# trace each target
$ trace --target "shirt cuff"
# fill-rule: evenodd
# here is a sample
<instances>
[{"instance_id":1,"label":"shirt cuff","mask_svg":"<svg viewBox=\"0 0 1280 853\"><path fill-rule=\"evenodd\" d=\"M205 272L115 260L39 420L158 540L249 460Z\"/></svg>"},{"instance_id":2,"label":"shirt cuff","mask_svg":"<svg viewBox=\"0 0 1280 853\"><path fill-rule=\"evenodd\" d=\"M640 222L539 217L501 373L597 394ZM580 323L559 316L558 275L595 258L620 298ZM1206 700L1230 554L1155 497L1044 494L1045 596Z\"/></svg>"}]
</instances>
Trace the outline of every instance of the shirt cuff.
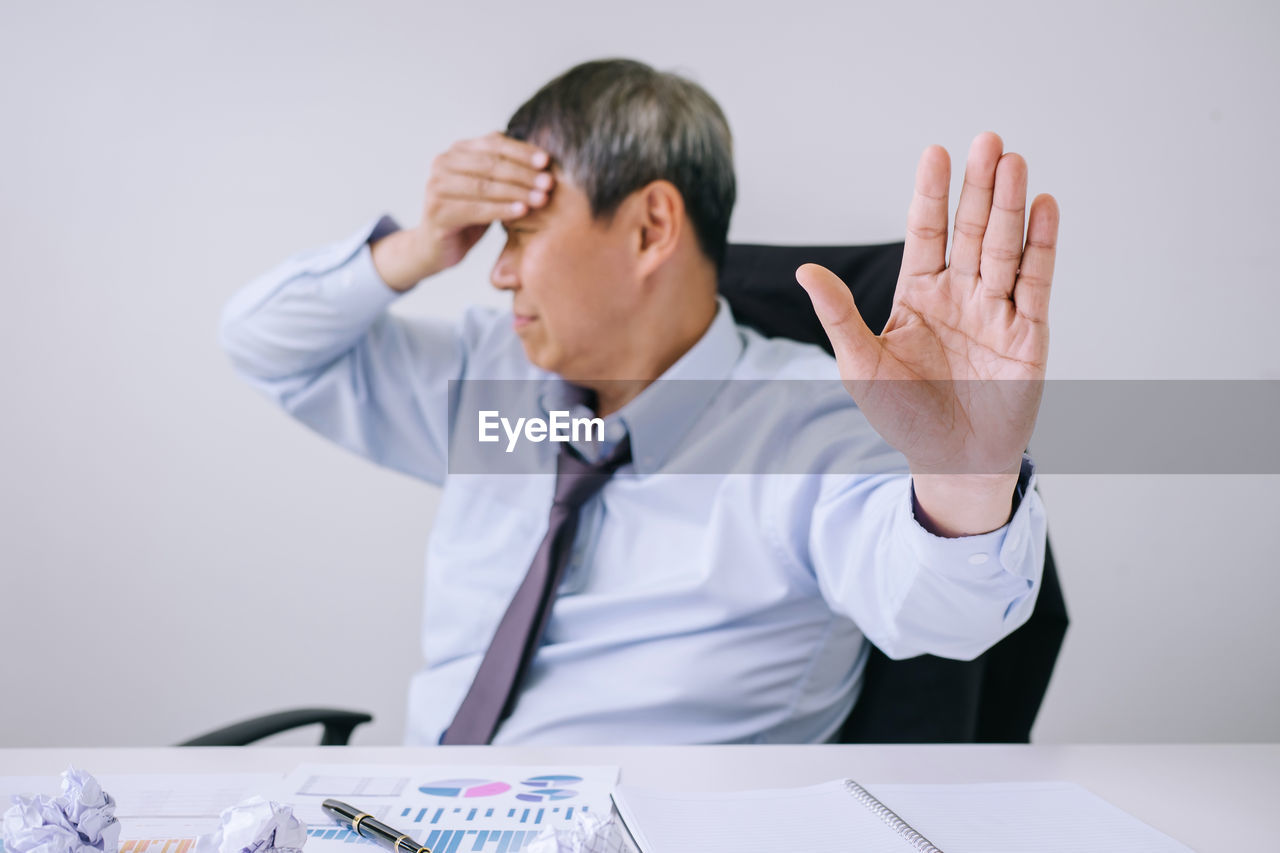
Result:
<instances>
[{"instance_id":1,"label":"shirt cuff","mask_svg":"<svg viewBox=\"0 0 1280 853\"><path fill-rule=\"evenodd\" d=\"M1024 453L1015 492L1013 510L1010 520L1001 528L978 535L951 538L938 536L925 529L914 516L915 499L913 486L908 490L906 511L911 520L906 526L911 548L921 566L933 571L954 576L967 575L1000 567L1006 571L1029 579L1036 570L1033 558L1035 551L1035 530L1044 530L1044 512L1032 491L1035 485L1035 466L1030 457Z\"/></svg>"},{"instance_id":2,"label":"shirt cuff","mask_svg":"<svg viewBox=\"0 0 1280 853\"><path fill-rule=\"evenodd\" d=\"M324 277L332 304L346 316L371 320L404 294L392 288L382 279L373 263L370 245L374 240L400 229L390 216L382 216L378 220L368 223L348 238L309 257L303 263L304 271L312 275Z\"/></svg>"},{"instance_id":3,"label":"shirt cuff","mask_svg":"<svg viewBox=\"0 0 1280 853\"><path fill-rule=\"evenodd\" d=\"M382 215L368 232L365 241L370 245L385 237L402 229L395 219L389 215Z\"/></svg>"}]
</instances>

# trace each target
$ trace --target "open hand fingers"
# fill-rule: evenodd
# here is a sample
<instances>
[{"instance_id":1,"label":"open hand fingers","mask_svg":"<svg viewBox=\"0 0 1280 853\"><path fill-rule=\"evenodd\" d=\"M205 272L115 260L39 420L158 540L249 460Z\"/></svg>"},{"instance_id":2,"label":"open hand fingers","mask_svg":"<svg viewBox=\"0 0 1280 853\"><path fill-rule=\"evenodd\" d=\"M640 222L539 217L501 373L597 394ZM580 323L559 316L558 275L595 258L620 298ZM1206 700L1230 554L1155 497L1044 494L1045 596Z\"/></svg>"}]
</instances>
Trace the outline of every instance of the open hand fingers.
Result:
<instances>
[{"instance_id":1,"label":"open hand fingers","mask_svg":"<svg viewBox=\"0 0 1280 853\"><path fill-rule=\"evenodd\" d=\"M983 241L991 211L997 166L1003 152L1003 141L996 133L986 132L975 138L970 148L965 168L964 181L956 213L949 267L951 273L975 281L978 277Z\"/></svg>"},{"instance_id":2,"label":"open hand fingers","mask_svg":"<svg viewBox=\"0 0 1280 853\"><path fill-rule=\"evenodd\" d=\"M512 162L527 164L538 170L546 168L550 163L550 157L546 151L525 141L514 139L496 130L483 136L460 141L453 148L495 154Z\"/></svg>"},{"instance_id":3,"label":"open hand fingers","mask_svg":"<svg viewBox=\"0 0 1280 853\"><path fill-rule=\"evenodd\" d=\"M545 191L551 190L554 180L551 172L545 169L537 169L525 160L513 160L491 151L474 150L463 148L453 148L441 155L440 165L451 173L477 176L522 188L528 191L538 190Z\"/></svg>"},{"instance_id":4,"label":"open hand fingers","mask_svg":"<svg viewBox=\"0 0 1280 853\"><path fill-rule=\"evenodd\" d=\"M536 208L546 203L549 194L544 190L480 175L446 171L432 174L429 185L433 190L441 195L470 200L504 202L523 202L531 208Z\"/></svg>"},{"instance_id":5,"label":"open hand fingers","mask_svg":"<svg viewBox=\"0 0 1280 853\"><path fill-rule=\"evenodd\" d=\"M879 342L876 335L867 327L846 284L833 272L817 264L804 264L796 270L796 279L809 295L815 311L829 338L845 379L863 379L872 377L879 358Z\"/></svg>"},{"instance_id":6,"label":"open hand fingers","mask_svg":"<svg viewBox=\"0 0 1280 853\"><path fill-rule=\"evenodd\" d=\"M425 215L438 228L450 229L463 226L517 218L547 203L554 184L554 177L548 169L550 157L544 150L496 132L483 137L460 141L435 159L427 186Z\"/></svg>"},{"instance_id":7,"label":"open hand fingers","mask_svg":"<svg viewBox=\"0 0 1280 853\"><path fill-rule=\"evenodd\" d=\"M982 238L979 272L983 290L1006 299L1011 298L1019 265L1022 259L1027 181L1027 165L1019 154L1007 153L1000 158L996 168L992 206L986 230Z\"/></svg>"},{"instance_id":8,"label":"open hand fingers","mask_svg":"<svg viewBox=\"0 0 1280 853\"><path fill-rule=\"evenodd\" d=\"M946 251L948 216L948 195L950 176L950 157L941 146L933 145L925 150L918 165L913 199L908 213L907 230L900 280L919 277L935 275L946 267Z\"/></svg>"},{"instance_id":9,"label":"open hand fingers","mask_svg":"<svg viewBox=\"0 0 1280 853\"><path fill-rule=\"evenodd\" d=\"M1018 313L1037 323L1047 323L1049 299L1055 259L1059 220L1059 210L1053 195L1041 194L1032 201L1028 224L1026 245L1021 256L1021 265L1013 292L1013 297Z\"/></svg>"}]
</instances>

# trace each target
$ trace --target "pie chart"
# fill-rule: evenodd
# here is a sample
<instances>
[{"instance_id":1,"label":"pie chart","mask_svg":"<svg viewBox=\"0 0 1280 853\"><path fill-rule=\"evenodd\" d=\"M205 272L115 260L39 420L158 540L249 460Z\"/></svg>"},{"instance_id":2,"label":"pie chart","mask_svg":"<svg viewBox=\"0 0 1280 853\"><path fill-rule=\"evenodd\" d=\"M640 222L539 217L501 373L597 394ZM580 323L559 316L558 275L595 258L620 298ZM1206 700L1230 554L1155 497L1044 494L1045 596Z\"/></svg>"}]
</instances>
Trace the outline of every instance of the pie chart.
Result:
<instances>
[{"instance_id":1,"label":"pie chart","mask_svg":"<svg viewBox=\"0 0 1280 853\"><path fill-rule=\"evenodd\" d=\"M563 800L572 798L578 795L576 790L566 789L547 788L534 792L524 792L516 794L516 799L528 802L539 802Z\"/></svg>"},{"instance_id":2,"label":"pie chart","mask_svg":"<svg viewBox=\"0 0 1280 853\"><path fill-rule=\"evenodd\" d=\"M516 794L516 799L528 802L544 802L570 799L578 795L577 791L567 787L582 782L582 777L567 775L540 775L524 780L521 784L534 790Z\"/></svg>"},{"instance_id":3,"label":"pie chart","mask_svg":"<svg viewBox=\"0 0 1280 853\"><path fill-rule=\"evenodd\" d=\"M450 779L430 782L418 787L421 793L431 796L449 798L469 798L493 796L507 792L511 786L505 782L479 779Z\"/></svg>"},{"instance_id":4,"label":"pie chart","mask_svg":"<svg viewBox=\"0 0 1280 853\"><path fill-rule=\"evenodd\" d=\"M531 787L561 787L580 783L583 781L582 777L569 775L542 775L532 777L522 782L523 785Z\"/></svg>"}]
</instances>

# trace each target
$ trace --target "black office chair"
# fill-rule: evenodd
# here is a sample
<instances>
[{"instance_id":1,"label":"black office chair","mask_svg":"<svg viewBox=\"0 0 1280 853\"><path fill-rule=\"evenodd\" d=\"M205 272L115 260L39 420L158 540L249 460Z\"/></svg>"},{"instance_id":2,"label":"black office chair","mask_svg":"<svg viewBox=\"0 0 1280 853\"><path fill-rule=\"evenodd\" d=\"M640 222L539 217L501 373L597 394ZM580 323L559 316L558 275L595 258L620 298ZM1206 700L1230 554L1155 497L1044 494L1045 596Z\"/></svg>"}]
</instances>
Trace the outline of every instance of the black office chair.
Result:
<instances>
[{"instance_id":1,"label":"black office chair","mask_svg":"<svg viewBox=\"0 0 1280 853\"><path fill-rule=\"evenodd\" d=\"M363 712L326 708L304 708L283 711L259 716L216 729L194 738L181 742L176 746L244 746L273 735L305 726L318 724L322 726L320 745L347 745L352 733L357 726L374 720L371 714Z\"/></svg>"},{"instance_id":2,"label":"black office chair","mask_svg":"<svg viewBox=\"0 0 1280 853\"><path fill-rule=\"evenodd\" d=\"M1042 586L1030 620L974 661L955 661L927 655L895 662L874 648L865 669L862 694L837 737L843 743L1029 742L1030 732L1052 673L1068 621L1051 549L1047 549ZM887 323L903 251L903 243L864 246L820 247L729 245L719 288L730 304L738 321L766 335L819 344L830 352L830 343L794 273L805 262L820 263L837 273L849 285L866 324L877 331ZM321 723L325 726L322 744L345 744L355 726L373 719L368 714L328 709L302 709L246 720L188 741L180 745L242 745L299 726Z\"/></svg>"},{"instance_id":3,"label":"black office chair","mask_svg":"<svg viewBox=\"0 0 1280 853\"><path fill-rule=\"evenodd\" d=\"M873 647L864 675L863 691L836 739L843 743L904 743L1027 742L1047 687L1069 622L1051 548L1047 548L1043 579L1036 605L1027 622L973 661L955 661L927 655L895 662ZM781 337L818 344L830 352L832 348L804 290L795 282L794 271L805 262L819 263L837 273L847 284L868 327L882 330L888 318L903 253L902 242L881 245L836 247L730 245L720 279L720 290L731 306L737 321L771 337Z\"/></svg>"}]
</instances>

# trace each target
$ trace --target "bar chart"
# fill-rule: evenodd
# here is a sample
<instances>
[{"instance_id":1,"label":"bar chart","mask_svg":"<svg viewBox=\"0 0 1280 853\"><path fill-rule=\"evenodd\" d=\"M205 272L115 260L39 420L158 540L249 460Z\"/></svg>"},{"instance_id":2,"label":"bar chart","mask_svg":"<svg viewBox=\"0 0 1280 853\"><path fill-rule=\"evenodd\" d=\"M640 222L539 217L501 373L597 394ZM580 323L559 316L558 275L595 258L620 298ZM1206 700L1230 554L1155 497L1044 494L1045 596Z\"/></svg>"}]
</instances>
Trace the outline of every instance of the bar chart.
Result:
<instances>
[{"instance_id":1,"label":"bar chart","mask_svg":"<svg viewBox=\"0 0 1280 853\"><path fill-rule=\"evenodd\" d=\"M120 841L119 853L187 853L194 843L194 839L135 839Z\"/></svg>"},{"instance_id":2,"label":"bar chart","mask_svg":"<svg viewBox=\"0 0 1280 853\"><path fill-rule=\"evenodd\" d=\"M518 853L538 835L539 829L517 830L473 828L437 828L421 834L412 832L415 842L427 847L434 853L459 853L464 850L473 853ZM325 829L313 828L308 830L308 836L312 838L351 843L373 844L366 839L358 838L348 829ZM154 850L149 853L186 853L186 851L162 851ZM127 853L122 847L120 853Z\"/></svg>"},{"instance_id":3,"label":"bar chart","mask_svg":"<svg viewBox=\"0 0 1280 853\"><path fill-rule=\"evenodd\" d=\"M559 820L572 822L575 812L584 813L590 810L588 805L560 807L488 807L457 807L451 808L431 807L404 807L399 814L405 823L437 825L446 818L467 822L488 821L496 817L505 818L517 823L537 826Z\"/></svg>"}]
</instances>

